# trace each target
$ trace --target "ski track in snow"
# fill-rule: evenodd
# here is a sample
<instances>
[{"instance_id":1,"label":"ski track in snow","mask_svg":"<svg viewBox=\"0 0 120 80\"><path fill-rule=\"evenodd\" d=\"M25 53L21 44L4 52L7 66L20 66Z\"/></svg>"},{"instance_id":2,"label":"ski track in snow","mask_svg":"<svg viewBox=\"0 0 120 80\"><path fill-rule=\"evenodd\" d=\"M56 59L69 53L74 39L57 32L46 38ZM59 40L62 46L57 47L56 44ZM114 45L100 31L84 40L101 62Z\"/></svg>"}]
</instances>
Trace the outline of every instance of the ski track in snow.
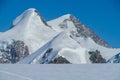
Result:
<instances>
[{"instance_id":1,"label":"ski track in snow","mask_svg":"<svg viewBox=\"0 0 120 80\"><path fill-rule=\"evenodd\" d=\"M31 78L20 75L13 73L5 71L0 71L0 73L3 73L14 76L24 79L30 80L34 80L32 79Z\"/></svg>"}]
</instances>

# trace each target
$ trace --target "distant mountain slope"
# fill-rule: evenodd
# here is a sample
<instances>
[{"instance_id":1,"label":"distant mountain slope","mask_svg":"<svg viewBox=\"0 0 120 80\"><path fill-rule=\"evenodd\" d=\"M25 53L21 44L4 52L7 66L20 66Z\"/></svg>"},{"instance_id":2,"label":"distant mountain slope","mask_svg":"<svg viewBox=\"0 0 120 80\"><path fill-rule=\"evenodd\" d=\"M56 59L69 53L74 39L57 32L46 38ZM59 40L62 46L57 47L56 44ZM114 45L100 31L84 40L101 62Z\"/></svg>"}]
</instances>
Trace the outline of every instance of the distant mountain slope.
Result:
<instances>
[{"instance_id":1,"label":"distant mountain slope","mask_svg":"<svg viewBox=\"0 0 120 80\"><path fill-rule=\"evenodd\" d=\"M88 37L92 38L95 42L96 43L102 46L107 47L112 47L109 45L96 34L95 33L95 32L91 30L91 29L87 27L83 24L74 16L70 14L66 14L68 15L65 15L59 18L49 21L48 22L49 26L50 24L54 30L59 31L67 31L65 32L70 33L68 34L74 37Z\"/></svg>"}]
</instances>

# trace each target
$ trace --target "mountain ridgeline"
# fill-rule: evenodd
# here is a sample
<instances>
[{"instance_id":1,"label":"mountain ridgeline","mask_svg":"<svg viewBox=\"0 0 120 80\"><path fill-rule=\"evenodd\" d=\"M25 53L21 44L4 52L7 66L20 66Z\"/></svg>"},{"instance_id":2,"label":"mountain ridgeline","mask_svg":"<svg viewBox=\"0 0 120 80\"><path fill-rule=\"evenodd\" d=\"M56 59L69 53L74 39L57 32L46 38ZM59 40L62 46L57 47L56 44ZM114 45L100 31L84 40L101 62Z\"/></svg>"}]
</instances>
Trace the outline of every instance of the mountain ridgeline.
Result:
<instances>
[{"instance_id":1,"label":"mountain ridgeline","mask_svg":"<svg viewBox=\"0 0 120 80\"><path fill-rule=\"evenodd\" d=\"M89 28L83 24L81 24L83 23L79 21L76 17L71 14L69 14L69 18L64 20L63 19L63 23L62 21L59 25L61 28L68 27L69 27L67 24L68 21L74 22L73 23L76 29L76 32L72 31L70 32L73 33L76 37L88 37L92 38L95 42L96 43L99 45L110 48L111 46L97 35L96 33ZM74 34L74 33L75 33L76 34Z\"/></svg>"},{"instance_id":2,"label":"mountain ridgeline","mask_svg":"<svg viewBox=\"0 0 120 80\"><path fill-rule=\"evenodd\" d=\"M12 26L8 31L0 33L0 63L2 64L6 64L10 63L15 64L15 63L20 64L80 64L107 63L119 63L120 61L120 55L119 57L120 49L115 49L113 48L102 39L92 30L88 27L84 25L81 21L71 14L64 15L58 18L49 21L45 21L44 19L39 12L39 11L33 8L31 8L25 11L13 21L13 25Z\"/></svg>"}]
</instances>

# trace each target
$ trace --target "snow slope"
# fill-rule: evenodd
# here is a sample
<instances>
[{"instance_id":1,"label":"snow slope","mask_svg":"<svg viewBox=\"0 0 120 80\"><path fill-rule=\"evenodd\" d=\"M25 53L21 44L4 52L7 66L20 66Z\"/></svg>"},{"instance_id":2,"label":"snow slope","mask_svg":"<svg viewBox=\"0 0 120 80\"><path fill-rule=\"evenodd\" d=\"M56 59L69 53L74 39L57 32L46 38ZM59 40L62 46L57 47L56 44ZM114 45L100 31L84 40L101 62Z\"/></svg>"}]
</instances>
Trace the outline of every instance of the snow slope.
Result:
<instances>
[{"instance_id":1,"label":"snow slope","mask_svg":"<svg viewBox=\"0 0 120 80\"><path fill-rule=\"evenodd\" d=\"M108 60L120 51L119 49L106 48L98 45L90 38L85 39L83 38L79 38L82 40L78 40L81 42L80 46L77 42L70 38L64 33L60 33L56 36L45 45L38 50L34 53L26 58L19 62L21 64L27 64L34 63L32 64L39 63L48 63L52 60L59 56L61 56L67 59L70 63L75 64L87 63L91 63L89 59L90 55L88 53L89 51L93 51L98 50L100 51L102 56L107 60ZM46 51L50 49L51 48L53 49L51 53L47 54L47 57L46 55L44 60L43 57L44 56Z\"/></svg>"},{"instance_id":2,"label":"snow slope","mask_svg":"<svg viewBox=\"0 0 120 80\"><path fill-rule=\"evenodd\" d=\"M67 59L70 63L75 64L84 64L91 63L89 59L90 55L88 54L88 50L85 48L69 49L71 48L63 48L58 54L63 57Z\"/></svg>"},{"instance_id":3,"label":"snow slope","mask_svg":"<svg viewBox=\"0 0 120 80\"><path fill-rule=\"evenodd\" d=\"M82 36L87 37L87 36L91 38L95 41L95 43L100 45L106 47L110 48L111 46L105 41L98 36L95 32L85 25L78 19L73 15L72 14L69 14L62 16L56 19L48 21L47 23L52 26L53 29L59 32L59 31L63 31L72 36L71 37L75 36L73 37L78 37Z\"/></svg>"},{"instance_id":4,"label":"snow slope","mask_svg":"<svg viewBox=\"0 0 120 80\"><path fill-rule=\"evenodd\" d=\"M1 69L0 74L1 75L0 78L2 80L33 80L31 78L19 75L15 73L13 73L6 71L2 71ZM3 76L8 76L6 77Z\"/></svg>"},{"instance_id":5,"label":"snow slope","mask_svg":"<svg viewBox=\"0 0 120 80\"><path fill-rule=\"evenodd\" d=\"M22 65L0 65L0 80L120 80L120 69L119 71L120 65L109 65L111 64L107 65L106 64L102 65L94 65L96 64L92 65L24 65L20 64ZM6 74L6 72L8 73L10 74ZM13 74L15 75L12 75Z\"/></svg>"},{"instance_id":6,"label":"snow slope","mask_svg":"<svg viewBox=\"0 0 120 80\"><path fill-rule=\"evenodd\" d=\"M17 63L20 64L28 64L32 63L33 60L37 58L36 57L40 56L38 55L43 55L47 49L49 49L51 44L53 40L61 34L61 33L57 35L51 40L38 50L34 53L28 56L24 59L21 61Z\"/></svg>"},{"instance_id":7,"label":"snow slope","mask_svg":"<svg viewBox=\"0 0 120 80\"><path fill-rule=\"evenodd\" d=\"M78 37L80 36L76 36L77 32L77 27L76 29L75 25L70 19L71 14L67 14L67 15L62 16L53 20L48 21L47 23L52 26L52 28L58 32L64 31L63 32L67 33L68 37L69 36L80 44L80 46L89 50L90 51L92 51L99 50L102 56L107 60L108 60L112 57L120 52L120 49L119 48L117 49L104 47L95 43L95 41L90 37L86 35L84 34L86 33L82 33L85 35ZM84 29L84 27L85 25L80 22L79 22Z\"/></svg>"},{"instance_id":8,"label":"snow slope","mask_svg":"<svg viewBox=\"0 0 120 80\"><path fill-rule=\"evenodd\" d=\"M62 32L63 31L69 35L70 35L71 30L72 31L76 31L76 29L74 25L71 21L67 21L67 23L64 23L63 24L64 20L68 20L70 18L71 14L67 14L67 15L62 16L59 18L52 20L48 21L47 23L52 26L53 29L58 32ZM64 25L66 26L60 27L61 22L63 26ZM70 27L67 27L68 26Z\"/></svg>"},{"instance_id":9,"label":"snow slope","mask_svg":"<svg viewBox=\"0 0 120 80\"><path fill-rule=\"evenodd\" d=\"M11 40L9 39L21 40L25 42L28 46L30 51L30 54L34 52L48 41L51 39L52 39L52 37L56 35L57 32L51 29L46 25L45 25L43 21L36 11L34 8L31 8L29 9L24 12L14 20L13 25L14 27L11 29L1 34L0 33L1 38L0 36L0 41L6 40L7 41Z\"/></svg>"},{"instance_id":10,"label":"snow slope","mask_svg":"<svg viewBox=\"0 0 120 80\"><path fill-rule=\"evenodd\" d=\"M52 60L59 56L61 56L65 58L71 63L75 64L86 63L90 63L89 57L87 49L80 47L77 43L77 42L71 39L64 33L59 33L59 34L55 36L55 37L42 47L34 53L31 55L30 55L21 61L17 63L20 64L29 64L33 63L33 64L37 63L41 63L45 62L43 63L48 63ZM46 51L50 49L51 48L52 48L52 52L48 54L43 58L43 55L44 57Z\"/></svg>"},{"instance_id":11,"label":"snow slope","mask_svg":"<svg viewBox=\"0 0 120 80\"><path fill-rule=\"evenodd\" d=\"M112 48L108 48L101 46L97 44L90 38L85 38L82 37L77 39L80 43L80 47L81 46L90 50L91 51L99 50L102 56L107 60L108 60L115 55L120 52L120 51L119 47L118 49Z\"/></svg>"}]
</instances>

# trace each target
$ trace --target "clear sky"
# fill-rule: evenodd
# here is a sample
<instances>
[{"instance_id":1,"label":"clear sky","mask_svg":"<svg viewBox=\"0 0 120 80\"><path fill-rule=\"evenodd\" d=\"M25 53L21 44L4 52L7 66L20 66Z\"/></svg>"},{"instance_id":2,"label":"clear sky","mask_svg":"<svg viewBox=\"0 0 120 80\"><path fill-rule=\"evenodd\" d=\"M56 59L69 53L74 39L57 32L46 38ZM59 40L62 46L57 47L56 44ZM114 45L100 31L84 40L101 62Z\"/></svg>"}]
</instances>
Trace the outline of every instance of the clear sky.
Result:
<instances>
[{"instance_id":1,"label":"clear sky","mask_svg":"<svg viewBox=\"0 0 120 80\"><path fill-rule=\"evenodd\" d=\"M58 17L68 13L75 15L79 20L96 32L99 36L108 42L111 46L116 47L120 47L120 11L120 0L0 0L0 32L6 31L7 30L11 27L12 23L13 20L25 10L29 8L36 8L42 15L46 20L50 20Z\"/></svg>"}]
</instances>

